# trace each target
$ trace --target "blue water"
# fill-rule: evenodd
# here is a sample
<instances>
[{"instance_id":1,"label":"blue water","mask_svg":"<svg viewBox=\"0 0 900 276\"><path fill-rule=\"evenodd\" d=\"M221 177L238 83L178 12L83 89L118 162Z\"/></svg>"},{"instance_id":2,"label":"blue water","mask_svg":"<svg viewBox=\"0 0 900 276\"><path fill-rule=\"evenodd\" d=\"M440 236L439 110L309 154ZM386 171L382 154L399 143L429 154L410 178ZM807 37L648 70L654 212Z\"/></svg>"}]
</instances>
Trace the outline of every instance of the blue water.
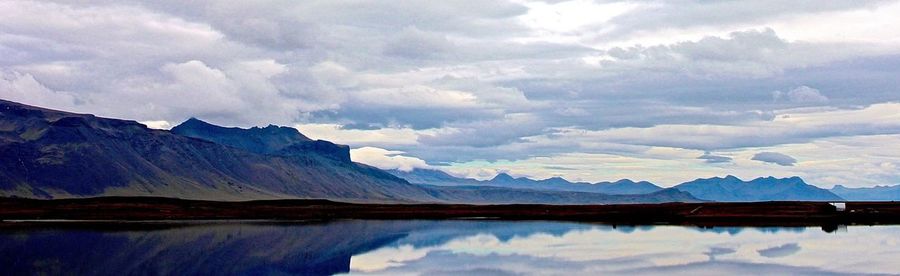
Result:
<instances>
[{"instance_id":1,"label":"blue water","mask_svg":"<svg viewBox=\"0 0 900 276\"><path fill-rule=\"evenodd\" d=\"M42 224L38 227L25 227L7 224L0 228L0 275L66 274L83 275L282 275L292 274L309 275L351 274L374 275L587 275L610 274L646 275L731 275L738 274L771 275L900 274L900 226L852 226L835 229L809 228L707 228L672 226L641 226L635 227L563 222L441 221L383 221L349 220L324 223L308 223L218 222L135 224L124 223L103 225Z\"/></svg>"}]
</instances>

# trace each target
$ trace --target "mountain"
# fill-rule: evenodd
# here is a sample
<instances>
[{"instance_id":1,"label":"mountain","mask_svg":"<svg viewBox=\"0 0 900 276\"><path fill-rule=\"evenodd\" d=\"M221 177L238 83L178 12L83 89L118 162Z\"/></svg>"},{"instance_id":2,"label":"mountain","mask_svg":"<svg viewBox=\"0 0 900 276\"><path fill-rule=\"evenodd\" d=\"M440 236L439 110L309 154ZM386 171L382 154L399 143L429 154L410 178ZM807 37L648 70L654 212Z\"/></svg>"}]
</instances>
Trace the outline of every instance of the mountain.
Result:
<instances>
[{"instance_id":1,"label":"mountain","mask_svg":"<svg viewBox=\"0 0 900 276\"><path fill-rule=\"evenodd\" d=\"M465 202L479 204L586 204L609 203L650 203L673 202L697 202L702 201L686 192L673 189L665 189L646 194L635 194L631 195L617 194L610 194L591 192L556 191L487 186L434 186L435 196L451 202Z\"/></svg>"},{"instance_id":2,"label":"mountain","mask_svg":"<svg viewBox=\"0 0 900 276\"><path fill-rule=\"evenodd\" d=\"M373 167L350 162L344 146L332 146L331 150L340 149L340 155L305 154L320 144L289 130L274 128L247 130L208 127L198 120L190 120L180 130L212 140L223 141L231 146L161 130L154 130L134 121L101 118L91 115L55 111L0 100L0 184L0 195L49 198L105 195L154 196L219 200L234 200L288 198L326 198L339 200L388 201L435 200L427 191ZM214 138L210 134L218 131L224 133Z\"/></svg>"},{"instance_id":3,"label":"mountain","mask_svg":"<svg viewBox=\"0 0 900 276\"><path fill-rule=\"evenodd\" d=\"M627 179L624 179L613 182L603 182L592 184L600 186L599 191L606 191L611 194L643 194L652 193L652 192L664 189L652 183L645 181L641 181L635 182L631 180Z\"/></svg>"},{"instance_id":4,"label":"mountain","mask_svg":"<svg viewBox=\"0 0 900 276\"><path fill-rule=\"evenodd\" d=\"M524 177L515 178L506 173L500 173L491 180L481 181L475 179L456 177L440 170L416 168L410 171L390 170L388 172L412 183L416 183L441 186L483 186L552 191L584 192L625 195L646 194L662 190L662 188L646 181L635 182L625 179L614 182L587 183L583 182L571 182L560 177L554 177L542 180L535 180Z\"/></svg>"},{"instance_id":5,"label":"mountain","mask_svg":"<svg viewBox=\"0 0 900 276\"><path fill-rule=\"evenodd\" d=\"M104 196L153 196L213 200L239 200L293 198L317 198L353 202L440 202L471 203L546 203L550 204L663 202L668 201L697 201L687 193L669 191L641 196L621 196L600 194L509 189L474 190L412 184L379 169L350 161L349 147L320 140L312 140L291 128L273 126L246 129L220 127L193 118L169 131L150 129L135 121L102 118L87 114L78 114L41 108L0 100L0 195L37 198L54 198Z\"/></svg>"},{"instance_id":6,"label":"mountain","mask_svg":"<svg viewBox=\"0 0 900 276\"><path fill-rule=\"evenodd\" d=\"M849 188L841 185L837 185L829 191L847 200L856 201L900 201L900 185L888 186L879 186L863 188Z\"/></svg>"},{"instance_id":7,"label":"mountain","mask_svg":"<svg viewBox=\"0 0 900 276\"><path fill-rule=\"evenodd\" d=\"M171 129L172 133L184 136L196 138L260 154L279 155L308 155L313 154L350 164L350 148L345 145L339 145L323 140L313 140L303 135L297 130L293 128L270 125L264 128L255 127L248 129L222 127L205 122L195 118L191 118L183 123Z\"/></svg>"},{"instance_id":8,"label":"mountain","mask_svg":"<svg viewBox=\"0 0 900 276\"><path fill-rule=\"evenodd\" d=\"M827 190L807 184L799 177L782 178L762 177L749 181L744 181L730 175L723 178L718 177L696 180L680 184L672 188L687 192L700 199L716 201L731 202L760 201L825 201L842 200L842 198Z\"/></svg>"},{"instance_id":9,"label":"mountain","mask_svg":"<svg viewBox=\"0 0 900 276\"><path fill-rule=\"evenodd\" d=\"M404 179L411 183L423 184L439 186L458 186L481 185L481 181L475 179L455 177L443 171L434 169L425 169L415 168L409 171L405 171L394 169L385 171L393 175Z\"/></svg>"}]
</instances>

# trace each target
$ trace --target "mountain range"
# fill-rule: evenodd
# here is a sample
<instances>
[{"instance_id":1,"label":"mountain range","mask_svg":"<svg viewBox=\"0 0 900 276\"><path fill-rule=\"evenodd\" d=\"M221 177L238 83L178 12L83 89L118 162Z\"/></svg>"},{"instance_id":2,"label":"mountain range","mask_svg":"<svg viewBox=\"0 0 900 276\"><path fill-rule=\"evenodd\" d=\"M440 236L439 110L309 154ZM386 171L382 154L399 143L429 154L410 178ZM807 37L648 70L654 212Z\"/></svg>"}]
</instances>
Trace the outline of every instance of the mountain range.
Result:
<instances>
[{"instance_id":1,"label":"mountain range","mask_svg":"<svg viewBox=\"0 0 900 276\"><path fill-rule=\"evenodd\" d=\"M712 201L733 202L772 201L841 201L842 197L832 192L806 183L799 177L780 178L770 177L761 177L747 182L731 175L724 177L705 178L679 184L671 188L690 193L699 199ZM455 177L445 172L434 169L417 169L408 171L394 170L388 170L389 173L415 183L446 186L464 186L497 187L538 190L543 191L572 191L611 194L632 195L647 194L665 189L647 181L634 181L626 179L610 182L587 183L583 182L571 182L559 177L554 177L541 180L535 180L523 177L514 177L502 172L490 180L479 180L468 178Z\"/></svg>"},{"instance_id":2,"label":"mountain range","mask_svg":"<svg viewBox=\"0 0 900 276\"><path fill-rule=\"evenodd\" d=\"M663 188L649 182L643 181L636 182L626 179L610 182L587 183L583 182L571 182L560 177L556 177L540 180L535 180L524 177L514 177L506 173L500 173L492 179L483 181L467 178L456 177L440 170L415 168L409 171L387 170L393 175L403 178L412 183L446 186L482 186L553 191L587 192L596 193L626 195L647 194L663 190Z\"/></svg>"},{"instance_id":3,"label":"mountain range","mask_svg":"<svg viewBox=\"0 0 900 276\"><path fill-rule=\"evenodd\" d=\"M0 196L51 198L106 196L157 196L192 199L223 200L275 199L286 198L316 198L352 202L416 202L573 204L640 203L698 200L687 193L671 189L637 195L613 195L598 193L567 191L545 191L497 187L479 189L412 184L377 168L354 162L349 157L349 147L306 137L293 128L273 126L246 129L221 127L192 118L169 131L152 129L134 121L104 118L41 108L0 100Z\"/></svg>"},{"instance_id":4,"label":"mountain range","mask_svg":"<svg viewBox=\"0 0 900 276\"><path fill-rule=\"evenodd\" d=\"M849 188L841 185L837 185L829 190L839 196L847 200L862 201L900 201L900 185L888 186L884 185L880 186L860 188Z\"/></svg>"}]
</instances>

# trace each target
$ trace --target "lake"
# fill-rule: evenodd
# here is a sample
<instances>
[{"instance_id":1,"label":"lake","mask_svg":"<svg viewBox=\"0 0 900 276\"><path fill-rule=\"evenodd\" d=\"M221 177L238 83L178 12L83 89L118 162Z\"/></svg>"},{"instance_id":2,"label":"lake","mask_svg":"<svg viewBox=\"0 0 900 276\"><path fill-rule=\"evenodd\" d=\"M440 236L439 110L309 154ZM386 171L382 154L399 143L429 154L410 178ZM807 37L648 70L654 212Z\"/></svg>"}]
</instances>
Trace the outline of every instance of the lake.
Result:
<instances>
[{"instance_id":1,"label":"lake","mask_svg":"<svg viewBox=\"0 0 900 276\"><path fill-rule=\"evenodd\" d=\"M0 230L0 275L60 274L95 275L214 275L233 274L256 275L300 274L311 275L350 274L369 275L595 275L600 274L667 275L779 274L802 275L861 274L900 274L900 226L796 227L756 227L618 226L601 224L533 221L519 222L475 220L423 221L389 221L348 220L320 223L247 222L133 223L82 224L74 223L5 223Z\"/></svg>"}]
</instances>

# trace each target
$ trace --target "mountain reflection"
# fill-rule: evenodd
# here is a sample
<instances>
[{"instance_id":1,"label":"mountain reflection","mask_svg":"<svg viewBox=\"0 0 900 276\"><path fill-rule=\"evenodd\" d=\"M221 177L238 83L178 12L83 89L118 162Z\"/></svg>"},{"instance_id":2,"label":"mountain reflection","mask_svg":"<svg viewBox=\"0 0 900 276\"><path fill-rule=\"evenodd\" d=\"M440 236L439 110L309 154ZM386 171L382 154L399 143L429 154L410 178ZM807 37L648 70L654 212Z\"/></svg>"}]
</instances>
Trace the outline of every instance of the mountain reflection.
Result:
<instances>
[{"instance_id":1,"label":"mountain reflection","mask_svg":"<svg viewBox=\"0 0 900 276\"><path fill-rule=\"evenodd\" d=\"M297 223L291 224L249 223L141 224L120 224L118 228L76 227L26 227L8 223L0 231L0 264L6 274L149 275L261 275L284 274L322 275L346 273L356 274L471 275L602 273L656 274L689 274L756 273L763 271L780 274L893 273L891 263L900 256L891 246L896 246L900 229L894 226L852 227L846 232L830 234L805 228L738 228L704 228L669 226L623 226L554 222L452 221L382 221L349 220L323 223ZM835 254L827 248L841 248L841 254ZM855 266L856 262L865 262L867 266Z\"/></svg>"}]
</instances>

